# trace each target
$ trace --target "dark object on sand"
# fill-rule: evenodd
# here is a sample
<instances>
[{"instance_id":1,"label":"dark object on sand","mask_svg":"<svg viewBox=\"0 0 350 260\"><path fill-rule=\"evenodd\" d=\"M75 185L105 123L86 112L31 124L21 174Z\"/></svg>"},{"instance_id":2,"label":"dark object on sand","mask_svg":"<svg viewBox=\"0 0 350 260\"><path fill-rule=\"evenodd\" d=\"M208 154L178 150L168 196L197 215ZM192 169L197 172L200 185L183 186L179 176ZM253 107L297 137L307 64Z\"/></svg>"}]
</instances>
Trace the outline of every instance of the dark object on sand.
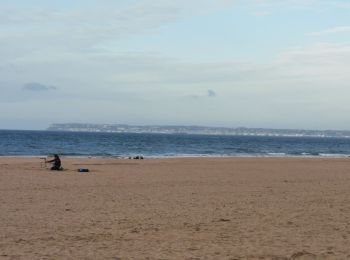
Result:
<instances>
[{"instance_id":1,"label":"dark object on sand","mask_svg":"<svg viewBox=\"0 0 350 260\"><path fill-rule=\"evenodd\" d=\"M79 167L78 172L89 172L89 169L85 168L80 168Z\"/></svg>"},{"instance_id":2,"label":"dark object on sand","mask_svg":"<svg viewBox=\"0 0 350 260\"><path fill-rule=\"evenodd\" d=\"M132 158L135 159L142 159L140 160L144 159L143 156L136 156Z\"/></svg>"}]
</instances>

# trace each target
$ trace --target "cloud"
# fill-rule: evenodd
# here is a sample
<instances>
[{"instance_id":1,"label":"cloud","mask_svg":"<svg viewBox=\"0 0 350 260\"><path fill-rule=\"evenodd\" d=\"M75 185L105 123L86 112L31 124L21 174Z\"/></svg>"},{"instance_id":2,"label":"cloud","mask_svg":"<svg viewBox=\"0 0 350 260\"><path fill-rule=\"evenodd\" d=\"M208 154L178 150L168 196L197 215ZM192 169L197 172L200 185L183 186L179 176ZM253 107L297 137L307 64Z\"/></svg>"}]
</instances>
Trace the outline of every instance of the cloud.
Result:
<instances>
[{"instance_id":1,"label":"cloud","mask_svg":"<svg viewBox=\"0 0 350 260\"><path fill-rule=\"evenodd\" d=\"M208 97L212 98L217 96L216 92L210 89L208 89L206 95L204 94L190 95L186 96L192 98L196 99Z\"/></svg>"},{"instance_id":2,"label":"cloud","mask_svg":"<svg viewBox=\"0 0 350 260\"><path fill-rule=\"evenodd\" d=\"M216 96L216 92L212 91L214 90L209 89L208 92L208 96L211 97L215 97Z\"/></svg>"},{"instance_id":3,"label":"cloud","mask_svg":"<svg viewBox=\"0 0 350 260\"><path fill-rule=\"evenodd\" d=\"M301 66L300 69L305 69L305 66L311 65L315 68L323 68L328 67L328 70L332 71L334 67L330 67L330 64L337 65L336 69L339 69L345 65L349 65L350 51L350 44L332 44L323 43L319 44L315 44L307 47L301 48L296 48L292 50L286 52L281 55L280 56L279 62L286 63L290 65L296 65ZM323 74L319 74L320 78L322 78Z\"/></svg>"},{"instance_id":4,"label":"cloud","mask_svg":"<svg viewBox=\"0 0 350 260\"><path fill-rule=\"evenodd\" d=\"M316 32L309 33L311 34L309 35L317 36L333 34L340 33L350 33L350 26L339 26L331 28L322 31Z\"/></svg>"},{"instance_id":5,"label":"cloud","mask_svg":"<svg viewBox=\"0 0 350 260\"><path fill-rule=\"evenodd\" d=\"M318 11L322 10L322 11L330 9L328 8L350 9L350 3L344 1L328 0L285 0L281 1L271 0L255 0L251 2L253 2L253 6L266 9L267 8L269 12L273 13L277 10L274 8L287 8L291 10L299 10Z\"/></svg>"},{"instance_id":6,"label":"cloud","mask_svg":"<svg viewBox=\"0 0 350 260\"><path fill-rule=\"evenodd\" d=\"M10 26L22 24L37 23L47 22L54 19L52 18L56 15L58 15L52 11L50 11L40 8L19 8L15 6L4 6L0 5L0 22L1 26L8 25L12 25Z\"/></svg>"},{"instance_id":7,"label":"cloud","mask_svg":"<svg viewBox=\"0 0 350 260\"><path fill-rule=\"evenodd\" d=\"M10 80L2 80L0 83L0 89L2 93L0 96L0 103L14 103L18 104L20 103L24 104L28 102L35 102L49 99L60 99L64 97L61 92L54 95L52 95L54 90L55 92L58 88L57 87L40 83L34 82L24 84L18 84L14 83Z\"/></svg>"},{"instance_id":8,"label":"cloud","mask_svg":"<svg viewBox=\"0 0 350 260\"><path fill-rule=\"evenodd\" d=\"M92 1L93 4L87 5L78 9L68 9L54 10L48 6L40 8L28 7L19 7L14 5L5 7L0 5L0 28L11 24L11 33L7 33L10 37L16 34L18 38L24 31L27 38L31 33L34 37L40 36L55 37L56 45L60 45L60 39L64 38L72 42L77 41L81 44L86 40L86 45L98 43L105 40L119 38L125 35L129 35L152 32L161 26L187 17L204 14L226 8L234 2L228 4L228 0L196 0L190 1L180 0L176 1L166 0L139 0L126 4L116 3L112 1ZM7 35L6 31L1 34L6 36ZM39 24L40 30L37 29Z\"/></svg>"},{"instance_id":9,"label":"cloud","mask_svg":"<svg viewBox=\"0 0 350 260\"><path fill-rule=\"evenodd\" d=\"M55 90L58 88L54 86L45 85L40 83L32 82L33 83L28 83L23 86L22 89L22 90L29 91L35 91L33 92L40 91L38 92L47 91Z\"/></svg>"},{"instance_id":10,"label":"cloud","mask_svg":"<svg viewBox=\"0 0 350 260\"><path fill-rule=\"evenodd\" d=\"M133 38L156 34L163 26L192 17L213 13L231 6L236 1L230 0L196 0L190 1L180 0L176 1L168 0L143 0L127 1L93 0L86 4L83 0L78 0L73 5L63 8L48 1L39 7L32 4L0 4L0 57L4 66L18 66L23 67L27 65L43 61L49 62L53 60L60 62L68 56L87 56L87 54L105 53L107 49L115 49L115 45L124 40L129 40Z\"/></svg>"},{"instance_id":11,"label":"cloud","mask_svg":"<svg viewBox=\"0 0 350 260\"><path fill-rule=\"evenodd\" d=\"M346 2L334 2L333 4L337 7L339 8L346 9L350 9L350 3Z\"/></svg>"},{"instance_id":12,"label":"cloud","mask_svg":"<svg viewBox=\"0 0 350 260\"><path fill-rule=\"evenodd\" d=\"M212 62L186 62L157 54L113 53L81 55L65 57L58 61L30 63L18 79L18 73L11 74L9 78L27 82L32 78L40 78L40 82L51 82L55 77L55 84L60 87L60 92L54 95L49 91L25 91L11 92L12 99L20 100L13 107L25 107L28 102L42 106L51 105L45 100L61 100L65 103L64 110L68 112L62 114L66 121L73 121L79 118L78 111L73 114L67 111L77 111L77 102L86 115L84 119L93 122L103 115L106 122L112 121L117 117L123 120L148 120L147 115L155 115L157 110L162 112L165 107L171 107L169 117L159 115L159 122L166 120L180 122L186 117L190 123L193 118L203 118L203 122L215 120L228 123L227 110L244 111L234 119L248 125L250 119L258 126L288 122L295 127L295 114L299 114L298 123L304 127L324 127L331 122L341 127L341 117L350 113L347 98L350 94L348 84L350 77L348 70L350 63L350 44L317 44L306 47L293 49L283 53L274 61L262 63ZM0 99L7 100L3 108L11 107L8 101L10 92L5 90L6 98L1 95ZM327 119L314 119L315 114L324 114ZM0 80L5 81L8 76L0 71ZM210 98L210 90L215 93L215 98ZM57 71L66 77L57 77ZM182 112L171 113L180 108ZM94 109L99 106L98 114ZM15 84L12 89L18 89ZM76 64L80 64L78 70ZM1 85L9 85L5 82ZM337 121L333 115L337 115ZM48 86L42 83L37 84Z\"/></svg>"},{"instance_id":13,"label":"cloud","mask_svg":"<svg viewBox=\"0 0 350 260\"><path fill-rule=\"evenodd\" d=\"M60 95L66 94L81 98L96 98L96 94L101 98L118 97L120 92L130 96L139 97L146 96L150 98L167 95L182 96L199 95L199 97L208 97L210 90L224 94L217 98L223 98L228 92L233 93L238 90L242 92L259 91L264 88L288 89L293 85L298 85L308 89L335 82L331 85L345 84L350 76L347 70L350 65L350 44L318 44L303 48L296 48L283 53L274 61L265 63L219 62L187 62L158 54L136 53L117 53L93 54L62 57L60 61L54 60L50 61L42 60L31 64L22 75L20 80L25 82L29 78L40 78L45 82L50 82L56 75L58 70L65 78L56 79L55 84L60 85ZM9 81L19 73L7 70L0 73L1 79ZM37 83L44 86L29 86L30 89L43 90L52 90L45 84ZM76 69L76 64L79 64L79 69ZM216 90L211 90L214 85ZM98 85L98 94L96 90Z\"/></svg>"}]
</instances>

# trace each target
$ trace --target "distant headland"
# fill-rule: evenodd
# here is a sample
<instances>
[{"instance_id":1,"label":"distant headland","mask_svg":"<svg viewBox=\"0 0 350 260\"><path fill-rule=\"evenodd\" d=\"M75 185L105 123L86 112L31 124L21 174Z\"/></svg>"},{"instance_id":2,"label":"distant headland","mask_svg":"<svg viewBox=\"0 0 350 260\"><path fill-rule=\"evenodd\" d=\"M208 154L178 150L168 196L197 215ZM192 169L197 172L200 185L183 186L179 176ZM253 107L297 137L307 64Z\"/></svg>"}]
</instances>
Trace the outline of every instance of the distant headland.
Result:
<instances>
[{"instance_id":1,"label":"distant headland","mask_svg":"<svg viewBox=\"0 0 350 260\"><path fill-rule=\"evenodd\" d=\"M293 137L329 137L350 138L350 131L346 130L312 130L290 129L280 129L258 128L253 128L239 127L235 128L225 127L190 126L179 126L145 125L141 126L122 124L102 124L80 123L59 123L61 124L54 123L47 128L48 131L58 131L81 132L131 133L146 133L169 134L189 134L212 135L226 135L261 136L270 136Z\"/></svg>"}]
</instances>

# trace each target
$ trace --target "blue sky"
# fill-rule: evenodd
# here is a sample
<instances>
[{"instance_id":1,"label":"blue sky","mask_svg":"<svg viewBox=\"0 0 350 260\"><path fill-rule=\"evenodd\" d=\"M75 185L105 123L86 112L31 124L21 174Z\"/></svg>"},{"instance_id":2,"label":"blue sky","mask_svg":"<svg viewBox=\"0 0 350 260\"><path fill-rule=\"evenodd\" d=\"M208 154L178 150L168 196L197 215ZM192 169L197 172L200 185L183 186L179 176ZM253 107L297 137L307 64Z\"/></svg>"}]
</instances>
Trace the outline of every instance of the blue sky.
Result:
<instances>
[{"instance_id":1,"label":"blue sky","mask_svg":"<svg viewBox=\"0 0 350 260\"><path fill-rule=\"evenodd\" d=\"M321 129L350 129L350 104L348 100L350 93L350 2L334 0L286 0L282 1L264 0L239 1L231 0L174 1L166 0L113 0L67 1L1 0L0 5L0 101L0 129L43 129L52 123L77 122L105 123L205 125L212 126L294 128Z\"/></svg>"}]
</instances>

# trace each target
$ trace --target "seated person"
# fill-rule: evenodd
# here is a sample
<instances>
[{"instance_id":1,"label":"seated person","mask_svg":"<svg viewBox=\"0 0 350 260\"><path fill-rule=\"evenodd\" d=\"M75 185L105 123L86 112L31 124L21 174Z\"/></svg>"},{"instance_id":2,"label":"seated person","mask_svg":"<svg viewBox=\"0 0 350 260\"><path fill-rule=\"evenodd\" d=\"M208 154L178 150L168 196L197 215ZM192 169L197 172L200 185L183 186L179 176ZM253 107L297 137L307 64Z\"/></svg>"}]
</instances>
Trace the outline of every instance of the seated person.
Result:
<instances>
[{"instance_id":1,"label":"seated person","mask_svg":"<svg viewBox=\"0 0 350 260\"><path fill-rule=\"evenodd\" d=\"M53 163L53 167L52 165L51 170L62 170L61 165L61 161L58 155L56 154L55 153L54 157L55 158L46 162Z\"/></svg>"}]
</instances>

